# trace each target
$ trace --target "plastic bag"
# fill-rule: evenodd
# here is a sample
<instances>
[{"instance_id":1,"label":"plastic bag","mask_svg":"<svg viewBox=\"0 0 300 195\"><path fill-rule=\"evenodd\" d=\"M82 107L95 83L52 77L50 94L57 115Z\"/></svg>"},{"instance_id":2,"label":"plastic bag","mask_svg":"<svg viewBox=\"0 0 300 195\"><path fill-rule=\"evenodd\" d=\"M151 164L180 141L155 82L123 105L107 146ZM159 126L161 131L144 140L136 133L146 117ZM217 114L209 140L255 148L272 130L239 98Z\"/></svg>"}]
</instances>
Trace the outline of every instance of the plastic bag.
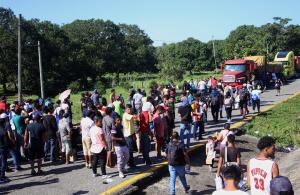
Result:
<instances>
[{"instance_id":1,"label":"plastic bag","mask_svg":"<svg viewBox=\"0 0 300 195\"><path fill-rule=\"evenodd\" d=\"M223 189L224 188L223 181L222 177L216 175L216 176L215 180L216 188L217 191Z\"/></svg>"}]
</instances>

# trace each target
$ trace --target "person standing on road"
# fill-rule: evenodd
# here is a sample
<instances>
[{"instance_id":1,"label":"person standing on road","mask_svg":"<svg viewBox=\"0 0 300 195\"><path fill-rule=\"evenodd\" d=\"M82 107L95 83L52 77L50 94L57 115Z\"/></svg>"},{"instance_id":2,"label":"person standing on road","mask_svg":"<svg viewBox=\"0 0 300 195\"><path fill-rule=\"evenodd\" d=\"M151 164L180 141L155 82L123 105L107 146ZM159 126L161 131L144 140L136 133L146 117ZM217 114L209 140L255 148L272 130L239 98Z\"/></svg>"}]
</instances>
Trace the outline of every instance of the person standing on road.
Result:
<instances>
[{"instance_id":1,"label":"person standing on road","mask_svg":"<svg viewBox=\"0 0 300 195\"><path fill-rule=\"evenodd\" d=\"M270 193L270 184L271 180L279 175L279 169L277 164L272 160L270 160L275 158L275 141L272 137L268 136L265 136L260 139L257 145L257 146L260 151L258 155L254 158L250 159L247 165L247 182L251 189L251 194L254 195L269 195Z\"/></svg>"},{"instance_id":2,"label":"person standing on road","mask_svg":"<svg viewBox=\"0 0 300 195\"><path fill-rule=\"evenodd\" d=\"M229 95L231 94L226 94L224 101L225 110L226 112L227 122L230 123L231 123L232 117L232 110L233 100L231 96Z\"/></svg>"},{"instance_id":3,"label":"person standing on road","mask_svg":"<svg viewBox=\"0 0 300 195\"><path fill-rule=\"evenodd\" d=\"M117 157L117 164L120 178L124 178L125 177L124 173L125 167L128 162L129 158L129 151L126 142L123 132L122 121L121 117L118 114L115 119L115 126L112 130L112 140L114 143L116 153Z\"/></svg>"},{"instance_id":4,"label":"person standing on road","mask_svg":"<svg viewBox=\"0 0 300 195\"><path fill-rule=\"evenodd\" d=\"M139 118L135 115L133 115L133 110L132 105L128 104L126 107L125 113L123 115L122 121L124 129L124 136L129 149L129 161L128 163L129 167L134 168L135 166L133 154L134 150L134 140L136 129L135 131L134 121L138 119Z\"/></svg>"},{"instance_id":5,"label":"person standing on road","mask_svg":"<svg viewBox=\"0 0 300 195\"><path fill-rule=\"evenodd\" d=\"M107 166L112 168L113 166L112 157L112 153L114 149L113 143L111 139L111 131L114 126L114 120L112 116L113 112L113 108L111 107L107 107L106 110L106 114L103 118L102 125L102 129L103 129L106 142L107 146Z\"/></svg>"},{"instance_id":6,"label":"person standing on road","mask_svg":"<svg viewBox=\"0 0 300 195\"><path fill-rule=\"evenodd\" d=\"M260 95L262 92L260 89L259 90L257 85L254 90L253 89L251 93L252 105L253 110L254 112L257 106L258 113L260 113Z\"/></svg>"},{"instance_id":7,"label":"person standing on road","mask_svg":"<svg viewBox=\"0 0 300 195\"><path fill-rule=\"evenodd\" d=\"M234 165L233 165L226 167L224 171L223 177L225 181L225 188L214 192L213 193L212 195L247 195L249 194L240 190L239 189L238 185L241 179L242 179L241 174L242 176L241 171L239 167Z\"/></svg>"},{"instance_id":8,"label":"person standing on road","mask_svg":"<svg viewBox=\"0 0 300 195\"><path fill-rule=\"evenodd\" d=\"M219 133L217 135L217 141L221 142L220 145L220 153L226 146L228 137L230 134L234 134L233 133L230 128L230 124L229 123L225 123L224 125L224 129Z\"/></svg>"},{"instance_id":9,"label":"person standing on road","mask_svg":"<svg viewBox=\"0 0 300 195\"><path fill-rule=\"evenodd\" d=\"M101 167L102 178L105 179L108 177L106 172L107 152L107 144L105 139L105 135L103 129L101 128L102 126L102 120L103 122L102 116L98 116L98 115L94 117L94 124L92 128L90 130L90 135L92 144L91 147L91 151L93 158L92 157L93 161L92 166L93 176L96 177L98 176L97 171L97 169L98 161L100 161L100 169Z\"/></svg>"},{"instance_id":10,"label":"person standing on road","mask_svg":"<svg viewBox=\"0 0 300 195\"><path fill-rule=\"evenodd\" d=\"M141 134L141 150L143 157L144 160L147 166L152 164L150 159L149 154L151 150L151 141L149 136L151 136L150 123L151 120L152 122L152 116L151 114L153 110L152 109L153 105L149 102L145 102L150 104L152 105L148 108L145 107L146 103L144 106L143 104L143 110L140 114L139 116L140 122L140 128L139 130Z\"/></svg>"},{"instance_id":11,"label":"person standing on road","mask_svg":"<svg viewBox=\"0 0 300 195\"><path fill-rule=\"evenodd\" d=\"M240 98L239 104L241 115L242 115L244 119L245 118L249 111L248 110L248 100L250 95L247 89L247 84L245 84L247 83L243 84L243 88L239 91L239 100Z\"/></svg>"},{"instance_id":12,"label":"person standing on road","mask_svg":"<svg viewBox=\"0 0 300 195\"><path fill-rule=\"evenodd\" d=\"M179 114L181 118L180 129L180 140L183 145L184 143L184 136L186 130L187 132L187 140L186 147L189 148L190 142L190 138L192 118L192 109L190 105L188 103L187 97L185 96L183 96L181 100L181 104L178 109L178 114Z\"/></svg>"},{"instance_id":13,"label":"person standing on road","mask_svg":"<svg viewBox=\"0 0 300 195\"><path fill-rule=\"evenodd\" d=\"M69 164L71 151L72 151L71 142L71 128L68 119L69 115L63 110L61 110L59 114L59 118L60 118L58 125L59 132L60 136L61 143L62 161L65 157L65 163L68 164Z\"/></svg>"},{"instance_id":14,"label":"person standing on road","mask_svg":"<svg viewBox=\"0 0 300 195\"><path fill-rule=\"evenodd\" d=\"M220 157L218 162L217 175L218 177L221 176L222 172L224 172L224 167L234 164L234 165L239 166L241 165L241 155L239 150L235 145L235 137L233 134L229 134L231 135L228 135L227 144L227 146L220 151Z\"/></svg>"},{"instance_id":15,"label":"person standing on road","mask_svg":"<svg viewBox=\"0 0 300 195\"><path fill-rule=\"evenodd\" d=\"M82 118L81 120L80 127L81 125L82 143L83 151L85 162L85 164L87 168L91 168L92 166L92 158L90 150L91 146L90 130L91 128L94 124L93 117L94 117L94 113L90 110L89 109L86 113L86 117Z\"/></svg>"},{"instance_id":16,"label":"person standing on road","mask_svg":"<svg viewBox=\"0 0 300 195\"><path fill-rule=\"evenodd\" d=\"M221 103L220 102L224 100L221 100L221 96L219 91L214 87L212 87L212 90L210 96L210 101L211 111L213 118L214 122L217 123L218 121L220 107Z\"/></svg>"},{"instance_id":17,"label":"person standing on road","mask_svg":"<svg viewBox=\"0 0 300 195\"><path fill-rule=\"evenodd\" d=\"M279 79L278 78L275 82L276 96L280 96L280 94L281 86L283 86L283 82Z\"/></svg>"},{"instance_id":18,"label":"person standing on road","mask_svg":"<svg viewBox=\"0 0 300 195\"><path fill-rule=\"evenodd\" d=\"M50 160L51 162L55 162L56 158L55 157L56 141L57 139L56 134L58 130L58 126L57 125L55 116L53 115L54 109L52 105L49 105L47 109L47 116L46 114L43 118L43 123L47 133L47 140L44 146L44 151L45 155L44 157L44 161L45 161L49 160L47 158L48 149L50 148Z\"/></svg>"},{"instance_id":19,"label":"person standing on road","mask_svg":"<svg viewBox=\"0 0 300 195\"><path fill-rule=\"evenodd\" d=\"M34 121L28 125L27 129L26 129L24 138L25 142L25 148L28 148L28 158L30 159L31 169L31 175L40 174L44 173L41 171L42 159L44 156L43 143L45 143L46 139L46 130L42 122L41 121L41 117L43 117L39 114L35 114L33 119ZM38 167L38 171L36 172L35 173L34 166L35 160L37 160Z\"/></svg>"},{"instance_id":20,"label":"person standing on road","mask_svg":"<svg viewBox=\"0 0 300 195\"><path fill-rule=\"evenodd\" d=\"M0 184L9 181L5 175L5 171L7 166L7 161L9 149L9 132L5 130L5 127L7 115L4 113L3 112L0 116L0 166L1 164L0 171Z\"/></svg>"},{"instance_id":21,"label":"person standing on road","mask_svg":"<svg viewBox=\"0 0 300 195\"><path fill-rule=\"evenodd\" d=\"M176 177L179 176L179 178L183 186L186 193L188 193L190 186L187 185L187 183L185 175L186 174L185 167L186 164L190 164L190 160L186 150L183 144L179 142L179 136L177 132L173 132L171 138L171 140L166 149L166 152L168 161L168 165L170 176L170 193L171 195L175 195L175 189Z\"/></svg>"}]
</instances>

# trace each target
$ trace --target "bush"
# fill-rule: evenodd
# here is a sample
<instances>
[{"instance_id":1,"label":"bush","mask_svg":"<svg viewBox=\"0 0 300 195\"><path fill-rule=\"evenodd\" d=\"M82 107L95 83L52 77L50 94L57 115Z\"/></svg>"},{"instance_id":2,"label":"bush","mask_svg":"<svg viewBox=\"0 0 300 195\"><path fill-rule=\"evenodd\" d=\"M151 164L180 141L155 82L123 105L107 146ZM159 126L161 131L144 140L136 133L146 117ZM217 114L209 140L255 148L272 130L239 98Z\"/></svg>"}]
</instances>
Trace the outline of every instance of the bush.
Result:
<instances>
[{"instance_id":1,"label":"bush","mask_svg":"<svg viewBox=\"0 0 300 195\"><path fill-rule=\"evenodd\" d=\"M95 90L96 88L101 95L102 95L106 93L106 87L104 82L99 80L99 82L98 80L95 84Z\"/></svg>"},{"instance_id":2,"label":"bush","mask_svg":"<svg viewBox=\"0 0 300 195\"><path fill-rule=\"evenodd\" d=\"M120 85L122 88L129 90L131 86L129 82L121 82Z\"/></svg>"},{"instance_id":3,"label":"bush","mask_svg":"<svg viewBox=\"0 0 300 195\"><path fill-rule=\"evenodd\" d=\"M155 88L157 88L158 84L155 80L151 80L149 83L149 87L150 89Z\"/></svg>"},{"instance_id":4,"label":"bush","mask_svg":"<svg viewBox=\"0 0 300 195\"><path fill-rule=\"evenodd\" d=\"M78 93L81 89L80 82L78 81L72 81L68 86L68 88L72 90L72 93Z\"/></svg>"}]
</instances>

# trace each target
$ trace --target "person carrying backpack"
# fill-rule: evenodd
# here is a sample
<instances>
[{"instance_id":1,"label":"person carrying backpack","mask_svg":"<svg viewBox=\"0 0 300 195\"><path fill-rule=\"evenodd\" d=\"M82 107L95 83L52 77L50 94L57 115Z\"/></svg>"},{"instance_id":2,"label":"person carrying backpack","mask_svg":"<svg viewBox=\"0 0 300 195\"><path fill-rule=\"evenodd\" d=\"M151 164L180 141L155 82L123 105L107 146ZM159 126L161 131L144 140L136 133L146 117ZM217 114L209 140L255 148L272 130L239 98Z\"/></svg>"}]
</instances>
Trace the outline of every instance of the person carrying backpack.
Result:
<instances>
[{"instance_id":1,"label":"person carrying backpack","mask_svg":"<svg viewBox=\"0 0 300 195\"><path fill-rule=\"evenodd\" d=\"M173 132L171 138L171 140L166 149L167 158L168 162L168 166L170 175L170 193L171 195L175 195L175 189L176 177L179 176L179 178L184 188L186 194L189 191L190 187L187 183L185 175L186 173L185 169L185 165L190 163L189 157L186 150L185 149L184 144L180 143L179 139L179 135L178 132Z\"/></svg>"},{"instance_id":2,"label":"person carrying backpack","mask_svg":"<svg viewBox=\"0 0 300 195\"><path fill-rule=\"evenodd\" d=\"M210 100L211 110L213 118L216 123L218 122L218 118L221 102L220 104L221 98L221 96L219 91L218 91L214 86L210 95Z\"/></svg>"},{"instance_id":3,"label":"person carrying backpack","mask_svg":"<svg viewBox=\"0 0 300 195\"><path fill-rule=\"evenodd\" d=\"M241 115L242 115L244 119L246 115L247 114L249 113L248 108L248 100L250 95L247 89L247 84L243 84L243 88L239 91L239 97L240 101L239 104Z\"/></svg>"}]
</instances>

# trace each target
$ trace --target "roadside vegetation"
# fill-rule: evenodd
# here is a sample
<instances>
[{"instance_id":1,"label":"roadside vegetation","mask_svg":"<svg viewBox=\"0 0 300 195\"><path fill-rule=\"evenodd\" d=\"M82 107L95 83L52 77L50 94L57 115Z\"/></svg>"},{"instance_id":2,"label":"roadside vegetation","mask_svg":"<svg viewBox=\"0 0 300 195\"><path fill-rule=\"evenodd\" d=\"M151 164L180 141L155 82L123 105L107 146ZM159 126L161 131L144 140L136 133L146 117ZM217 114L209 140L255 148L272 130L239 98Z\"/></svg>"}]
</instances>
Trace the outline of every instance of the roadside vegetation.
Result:
<instances>
[{"instance_id":1,"label":"roadside vegetation","mask_svg":"<svg viewBox=\"0 0 300 195\"><path fill-rule=\"evenodd\" d=\"M258 137L269 135L274 137L279 145L284 146L289 146L291 145L300 147L300 95L297 96L282 103L277 105L271 109L255 117L253 121L249 123L244 126L248 134Z\"/></svg>"}]
</instances>

